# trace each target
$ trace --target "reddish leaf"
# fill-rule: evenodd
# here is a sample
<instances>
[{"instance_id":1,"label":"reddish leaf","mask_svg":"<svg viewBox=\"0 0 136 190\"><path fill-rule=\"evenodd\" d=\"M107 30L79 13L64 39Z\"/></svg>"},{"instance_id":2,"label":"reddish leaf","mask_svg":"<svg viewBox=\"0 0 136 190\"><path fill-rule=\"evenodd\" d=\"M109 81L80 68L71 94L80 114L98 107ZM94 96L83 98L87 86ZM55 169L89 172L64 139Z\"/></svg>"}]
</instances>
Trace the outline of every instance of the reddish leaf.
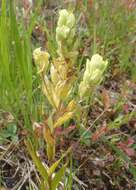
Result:
<instances>
[{"instance_id":1,"label":"reddish leaf","mask_svg":"<svg viewBox=\"0 0 136 190\"><path fill-rule=\"evenodd\" d=\"M127 155L131 157L135 155L135 152L133 148L125 148L125 150L123 151L125 151Z\"/></svg>"},{"instance_id":2,"label":"reddish leaf","mask_svg":"<svg viewBox=\"0 0 136 190\"><path fill-rule=\"evenodd\" d=\"M125 143L122 142L118 143L118 147L124 151L129 157L131 157L135 155L135 153L134 149L129 147L131 145L134 143L133 139L127 139L129 140Z\"/></svg>"},{"instance_id":3,"label":"reddish leaf","mask_svg":"<svg viewBox=\"0 0 136 190\"><path fill-rule=\"evenodd\" d=\"M77 127L74 125L70 125L70 126L64 129L63 131L64 135L67 135L75 129Z\"/></svg>"},{"instance_id":4,"label":"reddish leaf","mask_svg":"<svg viewBox=\"0 0 136 190\"><path fill-rule=\"evenodd\" d=\"M111 103L108 91L105 89L103 89L102 92L102 96L104 107L105 110L109 109L109 108L111 105Z\"/></svg>"},{"instance_id":5,"label":"reddish leaf","mask_svg":"<svg viewBox=\"0 0 136 190\"><path fill-rule=\"evenodd\" d=\"M28 10L32 5L32 0L23 0L23 6L25 10Z\"/></svg>"},{"instance_id":6,"label":"reddish leaf","mask_svg":"<svg viewBox=\"0 0 136 190\"><path fill-rule=\"evenodd\" d=\"M55 135L58 136L62 135L63 133L62 127L59 127L55 129Z\"/></svg>"},{"instance_id":7,"label":"reddish leaf","mask_svg":"<svg viewBox=\"0 0 136 190\"><path fill-rule=\"evenodd\" d=\"M124 143L123 142L119 142L118 145L118 147L122 149L123 150L128 146Z\"/></svg>"},{"instance_id":8,"label":"reddish leaf","mask_svg":"<svg viewBox=\"0 0 136 190\"><path fill-rule=\"evenodd\" d=\"M93 5L93 0L88 0L88 7L90 7L90 9Z\"/></svg>"},{"instance_id":9,"label":"reddish leaf","mask_svg":"<svg viewBox=\"0 0 136 190\"><path fill-rule=\"evenodd\" d=\"M94 141L94 142L98 140L99 138L105 134L106 134L106 133L108 130L107 126L104 126L102 127L95 132L92 137L92 141Z\"/></svg>"},{"instance_id":10,"label":"reddish leaf","mask_svg":"<svg viewBox=\"0 0 136 190\"><path fill-rule=\"evenodd\" d=\"M124 1L124 5L125 5L127 9L132 10L136 8L136 1L134 0L122 0Z\"/></svg>"},{"instance_id":11,"label":"reddish leaf","mask_svg":"<svg viewBox=\"0 0 136 190\"><path fill-rule=\"evenodd\" d=\"M55 129L55 135L58 136L63 135L67 135L77 127L74 125L70 125L69 127L65 128L59 127Z\"/></svg>"},{"instance_id":12,"label":"reddish leaf","mask_svg":"<svg viewBox=\"0 0 136 190\"><path fill-rule=\"evenodd\" d=\"M129 105L128 104L124 104L123 107L123 111L124 109L125 113L128 113L129 111Z\"/></svg>"},{"instance_id":13,"label":"reddish leaf","mask_svg":"<svg viewBox=\"0 0 136 190\"><path fill-rule=\"evenodd\" d=\"M126 82L128 86L129 87L135 89L136 89L136 83L135 83L131 81L127 80Z\"/></svg>"},{"instance_id":14,"label":"reddish leaf","mask_svg":"<svg viewBox=\"0 0 136 190\"><path fill-rule=\"evenodd\" d=\"M134 144L135 143L134 139L130 138L129 138L127 142L127 145L130 146Z\"/></svg>"}]
</instances>

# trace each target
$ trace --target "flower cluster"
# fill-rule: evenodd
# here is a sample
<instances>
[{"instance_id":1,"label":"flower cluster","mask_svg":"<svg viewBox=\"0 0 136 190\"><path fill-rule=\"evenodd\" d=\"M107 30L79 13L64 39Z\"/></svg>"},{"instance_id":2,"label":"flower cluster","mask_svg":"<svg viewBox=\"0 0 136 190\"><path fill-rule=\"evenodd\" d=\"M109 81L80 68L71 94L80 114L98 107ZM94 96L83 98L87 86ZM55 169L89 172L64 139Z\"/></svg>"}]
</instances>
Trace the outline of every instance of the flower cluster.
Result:
<instances>
[{"instance_id":1,"label":"flower cluster","mask_svg":"<svg viewBox=\"0 0 136 190\"><path fill-rule=\"evenodd\" d=\"M96 54L92 56L91 61L88 59L87 58L86 69L84 73L83 80L80 84L79 89L79 93L81 98L85 95L91 90L95 90L93 89L101 82L103 73L107 66L108 62L103 60L103 58L98 54Z\"/></svg>"},{"instance_id":2,"label":"flower cluster","mask_svg":"<svg viewBox=\"0 0 136 190\"><path fill-rule=\"evenodd\" d=\"M77 55L76 46L78 45L75 43L75 39L76 23L75 17L73 13L64 9L59 12L59 17L56 30L56 39L58 47L58 55L61 57L70 59L72 60L73 58L74 60Z\"/></svg>"},{"instance_id":3,"label":"flower cluster","mask_svg":"<svg viewBox=\"0 0 136 190\"><path fill-rule=\"evenodd\" d=\"M49 59L50 55L45 51L40 48L38 48L34 50L33 54L34 60L38 68L38 73L42 73L41 72L45 73L48 67L49 63Z\"/></svg>"}]
</instances>

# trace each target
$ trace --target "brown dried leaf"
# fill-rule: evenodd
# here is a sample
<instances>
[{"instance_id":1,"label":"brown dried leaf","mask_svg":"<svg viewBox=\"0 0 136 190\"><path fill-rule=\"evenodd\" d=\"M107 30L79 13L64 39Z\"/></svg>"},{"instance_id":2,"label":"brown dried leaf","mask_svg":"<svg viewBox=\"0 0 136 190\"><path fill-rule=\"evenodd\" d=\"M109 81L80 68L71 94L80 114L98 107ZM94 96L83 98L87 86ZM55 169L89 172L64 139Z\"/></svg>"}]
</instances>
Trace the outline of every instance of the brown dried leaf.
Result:
<instances>
[{"instance_id":1,"label":"brown dried leaf","mask_svg":"<svg viewBox=\"0 0 136 190\"><path fill-rule=\"evenodd\" d=\"M105 111L106 110L108 110L110 108L111 104L111 102L109 94L107 90L105 89L103 89L102 92L102 97Z\"/></svg>"},{"instance_id":2,"label":"brown dried leaf","mask_svg":"<svg viewBox=\"0 0 136 190\"><path fill-rule=\"evenodd\" d=\"M104 133L105 135L108 130L107 126L105 125L101 127L92 135L92 141L94 142L98 140L100 138L101 138L102 135L103 137Z\"/></svg>"},{"instance_id":3,"label":"brown dried leaf","mask_svg":"<svg viewBox=\"0 0 136 190\"><path fill-rule=\"evenodd\" d=\"M40 124L36 122L33 124L33 129L35 134L37 138L42 137L43 131L43 124Z\"/></svg>"}]
</instances>

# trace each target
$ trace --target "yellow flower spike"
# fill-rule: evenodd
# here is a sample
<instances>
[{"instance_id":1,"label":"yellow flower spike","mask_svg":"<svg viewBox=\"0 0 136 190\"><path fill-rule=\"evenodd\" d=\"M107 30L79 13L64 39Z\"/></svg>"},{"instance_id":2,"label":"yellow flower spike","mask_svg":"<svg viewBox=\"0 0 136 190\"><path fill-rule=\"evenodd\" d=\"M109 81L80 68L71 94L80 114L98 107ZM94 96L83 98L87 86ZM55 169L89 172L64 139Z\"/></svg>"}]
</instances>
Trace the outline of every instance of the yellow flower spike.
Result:
<instances>
[{"instance_id":1,"label":"yellow flower spike","mask_svg":"<svg viewBox=\"0 0 136 190\"><path fill-rule=\"evenodd\" d=\"M100 54L96 54L92 56L91 60L87 59L86 65L86 69L84 73L83 80L83 82L82 80L79 86L79 94L81 98L84 96L86 96L88 94L88 90L93 89L95 87L101 82L103 73L107 66L108 62L103 60L102 56L98 55Z\"/></svg>"},{"instance_id":2,"label":"yellow flower spike","mask_svg":"<svg viewBox=\"0 0 136 190\"><path fill-rule=\"evenodd\" d=\"M63 26L61 27L57 27L56 31L57 35L57 37L58 41L64 39L66 39L70 32L70 28L67 27L67 26Z\"/></svg>"},{"instance_id":3,"label":"yellow flower spike","mask_svg":"<svg viewBox=\"0 0 136 190\"><path fill-rule=\"evenodd\" d=\"M59 15L58 26L62 26L67 25L65 26L73 27L75 24L75 18L73 14L73 13L70 12L65 9L61 10L60 9Z\"/></svg>"},{"instance_id":4,"label":"yellow flower spike","mask_svg":"<svg viewBox=\"0 0 136 190\"><path fill-rule=\"evenodd\" d=\"M33 54L34 60L37 65L38 69L38 73L45 73L47 70L49 63L49 59L50 55L45 51L43 51L41 47L36 49L33 51Z\"/></svg>"},{"instance_id":5,"label":"yellow flower spike","mask_svg":"<svg viewBox=\"0 0 136 190\"><path fill-rule=\"evenodd\" d=\"M65 9L63 9L59 11L59 17L58 22L58 26L61 26L66 25L68 15L68 11Z\"/></svg>"},{"instance_id":6,"label":"yellow flower spike","mask_svg":"<svg viewBox=\"0 0 136 190\"><path fill-rule=\"evenodd\" d=\"M74 14L70 11L66 11L68 10L64 9L59 12L59 17L56 30L56 39L58 46L58 51L57 51L59 56L64 58L68 58L72 60L77 56L77 52L75 48L75 42L74 40L76 28L75 26L76 24L76 20ZM73 52L75 53L70 53Z\"/></svg>"},{"instance_id":7,"label":"yellow flower spike","mask_svg":"<svg viewBox=\"0 0 136 190\"><path fill-rule=\"evenodd\" d=\"M94 54L91 59L89 66L90 68L88 69L92 70L96 69L103 70L105 69L108 63L108 62L103 60L102 56L101 56L98 54Z\"/></svg>"}]
</instances>

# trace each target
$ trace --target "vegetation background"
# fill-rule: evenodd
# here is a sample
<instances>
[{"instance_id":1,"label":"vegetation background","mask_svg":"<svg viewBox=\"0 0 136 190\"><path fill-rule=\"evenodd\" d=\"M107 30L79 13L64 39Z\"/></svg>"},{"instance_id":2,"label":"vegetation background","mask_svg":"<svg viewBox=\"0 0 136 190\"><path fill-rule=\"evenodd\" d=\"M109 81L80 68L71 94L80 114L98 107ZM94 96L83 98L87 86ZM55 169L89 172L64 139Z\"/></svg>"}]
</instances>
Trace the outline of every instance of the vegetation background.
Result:
<instances>
[{"instance_id":1,"label":"vegetation background","mask_svg":"<svg viewBox=\"0 0 136 190\"><path fill-rule=\"evenodd\" d=\"M55 33L59 10L65 8L73 8L77 24L77 37L79 42L78 46L79 55L76 67L77 69L79 78L82 78L83 72L85 67L86 59L91 57L94 53L100 53L103 57L107 58L109 63L103 83L99 88L92 105L88 104L89 113L83 118L87 118L83 123L84 127L77 129L76 127L64 129L57 147L58 151L58 156L70 146L74 144L82 137L81 141L76 149L74 149L71 161L72 169L70 169L73 182L72 189L86 189L90 190L101 189L106 190L115 189L135 189L136 183L136 156L135 152L136 146L136 65L136 27L135 23L136 17L136 2L133 0L95 0L59 1L45 0L31 1L26 0L20 1L8 1L3 0L0 4L0 186L9 189L38 189L37 182L39 178L38 173L31 160L27 152L24 140L31 136L35 135L33 131L33 123L42 121L44 117L44 113L48 113L50 107L48 102L44 97L40 89L40 78L37 74L37 70L33 60L32 53L35 48L41 46L49 50L51 57L56 56L56 48ZM47 159L42 148L40 153L43 160ZM67 173L63 181L67 181ZM43 146L43 141L41 141L41 146Z\"/></svg>"}]
</instances>

